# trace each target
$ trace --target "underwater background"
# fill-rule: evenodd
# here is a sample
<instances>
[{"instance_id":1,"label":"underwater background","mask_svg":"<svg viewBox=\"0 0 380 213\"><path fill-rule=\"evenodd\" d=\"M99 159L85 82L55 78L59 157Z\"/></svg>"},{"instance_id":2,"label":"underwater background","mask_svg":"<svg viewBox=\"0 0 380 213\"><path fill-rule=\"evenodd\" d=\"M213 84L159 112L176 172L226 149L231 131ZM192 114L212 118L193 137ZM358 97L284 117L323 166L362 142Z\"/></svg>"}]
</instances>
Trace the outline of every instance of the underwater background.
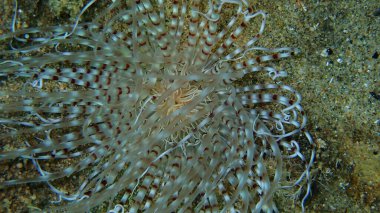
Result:
<instances>
[{"instance_id":1,"label":"underwater background","mask_svg":"<svg viewBox=\"0 0 380 213\"><path fill-rule=\"evenodd\" d=\"M375 0L365 1L348 0L344 1L310 1L306 0L254 1L250 3L256 8L266 11L269 15L264 34L266 46L275 47L287 46L300 48L301 54L296 57L280 63L288 72L288 77L283 79L284 83L293 87L303 96L302 104L309 118L308 128L317 145L317 155L312 171L314 181L312 187L312 196L306 202L306 212L380 212L380 88L380 63L378 57L380 53L380 2ZM35 26L66 24L72 23L87 1L75 0L49 0L39 1L19 0L17 29ZM0 212L11 212L37 210L33 206L47 196L49 190L41 191L26 184L5 190L0 188ZM0 7L0 34L8 32L12 22L14 1L2 0ZM299 206L278 193L275 198L279 212L296 212L301 211ZM7 173L23 173L33 167L18 165L1 165L0 178ZM17 86L17 82L13 84L5 84L5 79L0 79L0 90L7 90ZM83 19L88 20L101 8L90 8L93 12L85 13ZM65 187L70 188L70 182Z\"/></svg>"}]
</instances>

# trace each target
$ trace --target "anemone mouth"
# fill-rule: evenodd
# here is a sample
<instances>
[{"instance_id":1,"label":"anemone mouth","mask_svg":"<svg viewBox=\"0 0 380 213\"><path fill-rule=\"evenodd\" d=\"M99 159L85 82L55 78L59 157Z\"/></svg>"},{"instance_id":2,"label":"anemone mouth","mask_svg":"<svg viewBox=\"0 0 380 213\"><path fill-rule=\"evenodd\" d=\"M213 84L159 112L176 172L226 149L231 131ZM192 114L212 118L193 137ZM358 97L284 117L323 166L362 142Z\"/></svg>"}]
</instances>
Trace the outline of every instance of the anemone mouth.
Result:
<instances>
[{"instance_id":1,"label":"anemone mouth","mask_svg":"<svg viewBox=\"0 0 380 213\"><path fill-rule=\"evenodd\" d=\"M201 94L202 89L197 86L190 83L186 83L186 84L172 92L163 102L158 105L158 110L157 108L158 113L164 116L166 116L180 109L190 103ZM160 97L168 88L167 89L168 82L164 81L163 82L157 83L155 87L152 91L154 97ZM189 113L184 115L186 117L185 118L198 111L197 107L189 111Z\"/></svg>"}]
</instances>

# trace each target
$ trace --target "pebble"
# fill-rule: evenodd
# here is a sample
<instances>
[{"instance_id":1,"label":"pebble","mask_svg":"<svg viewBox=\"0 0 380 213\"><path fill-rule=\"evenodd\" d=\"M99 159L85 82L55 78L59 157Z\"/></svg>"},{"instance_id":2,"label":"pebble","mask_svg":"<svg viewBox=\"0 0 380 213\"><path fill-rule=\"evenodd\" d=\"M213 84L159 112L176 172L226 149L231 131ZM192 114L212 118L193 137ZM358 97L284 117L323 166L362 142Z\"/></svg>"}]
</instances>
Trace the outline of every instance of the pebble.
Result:
<instances>
[{"instance_id":1,"label":"pebble","mask_svg":"<svg viewBox=\"0 0 380 213\"><path fill-rule=\"evenodd\" d=\"M23 164L21 163L17 163L16 166L18 169L22 169L23 168Z\"/></svg>"},{"instance_id":2,"label":"pebble","mask_svg":"<svg viewBox=\"0 0 380 213\"><path fill-rule=\"evenodd\" d=\"M379 57L379 53L376 51L372 56L373 59L377 59Z\"/></svg>"},{"instance_id":3,"label":"pebble","mask_svg":"<svg viewBox=\"0 0 380 213\"><path fill-rule=\"evenodd\" d=\"M320 54L322 57L328 57L328 56L333 54L333 52L331 48L327 48L323 50L322 50Z\"/></svg>"},{"instance_id":4,"label":"pebble","mask_svg":"<svg viewBox=\"0 0 380 213\"><path fill-rule=\"evenodd\" d=\"M322 140L324 139L318 138L317 139L318 148L323 150L327 148L327 144L326 141Z\"/></svg>"},{"instance_id":5,"label":"pebble","mask_svg":"<svg viewBox=\"0 0 380 213\"><path fill-rule=\"evenodd\" d=\"M374 16L380 16L380 8L376 9L373 13Z\"/></svg>"}]
</instances>

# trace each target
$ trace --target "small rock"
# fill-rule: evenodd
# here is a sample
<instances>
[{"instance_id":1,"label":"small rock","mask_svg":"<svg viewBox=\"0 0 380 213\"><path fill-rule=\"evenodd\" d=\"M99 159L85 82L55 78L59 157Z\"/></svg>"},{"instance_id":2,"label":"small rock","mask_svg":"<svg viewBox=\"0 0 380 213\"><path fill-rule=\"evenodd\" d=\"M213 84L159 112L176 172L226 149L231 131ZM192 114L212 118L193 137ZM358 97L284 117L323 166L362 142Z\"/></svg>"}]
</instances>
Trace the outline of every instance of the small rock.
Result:
<instances>
[{"instance_id":1,"label":"small rock","mask_svg":"<svg viewBox=\"0 0 380 213\"><path fill-rule=\"evenodd\" d=\"M373 13L374 16L380 16L380 8L376 9Z\"/></svg>"},{"instance_id":2,"label":"small rock","mask_svg":"<svg viewBox=\"0 0 380 213\"><path fill-rule=\"evenodd\" d=\"M22 169L23 168L23 164L21 163L17 163L16 166L18 169Z\"/></svg>"},{"instance_id":3,"label":"small rock","mask_svg":"<svg viewBox=\"0 0 380 213\"><path fill-rule=\"evenodd\" d=\"M327 48L323 50L322 51L320 55L323 57L326 57L333 54L333 52L331 48Z\"/></svg>"},{"instance_id":4,"label":"small rock","mask_svg":"<svg viewBox=\"0 0 380 213\"><path fill-rule=\"evenodd\" d=\"M328 148L327 147L327 144L323 139L319 138L317 140L317 144L319 145L318 148L323 150L324 149Z\"/></svg>"}]
</instances>

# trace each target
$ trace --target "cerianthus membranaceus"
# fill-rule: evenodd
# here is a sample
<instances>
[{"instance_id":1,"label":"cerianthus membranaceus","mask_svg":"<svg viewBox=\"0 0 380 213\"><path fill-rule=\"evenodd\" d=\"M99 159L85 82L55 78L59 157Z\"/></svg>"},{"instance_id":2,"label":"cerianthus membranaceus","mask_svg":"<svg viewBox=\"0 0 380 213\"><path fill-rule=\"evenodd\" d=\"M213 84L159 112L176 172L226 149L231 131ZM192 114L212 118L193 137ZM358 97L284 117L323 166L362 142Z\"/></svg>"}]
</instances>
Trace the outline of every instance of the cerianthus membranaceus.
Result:
<instances>
[{"instance_id":1,"label":"cerianthus membranaceus","mask_svg":"<svg viewBox=\"0 0 380 213\"><path fill-rule=\"evenodd\" d=\"M301 195L301 207L310 193L311 179L310 170L314 156L314 144L309 133L304 130L307 119L300 104L301 96L295 89L274 81L286 76L286 72L275 68L272 62L298 54L300 50L293 48L268 48L260 46L266 23L267 13L253 9L245 0L211 0L207 2L179 0L142 0L130 1L114 0L90 22L82 23L79 18L85 10L90 10L94 0L88 3L73 25L40 27L16 30L0 35L0 41L5 50L1 50L0 75L11 80L17 78L26 83L16 91L0 91L0 123L4 128L0 135L1 144L0 159L2 163L26 160L34 164L37 176L22 179L11 177L0 182L0 186L7 188L18 184L43 183L61 200L39 208L84 212L109 201L109 211L120 210L158 212L216 211L227 212L272 212L277 210L273 197L278 190L296 188L296 194ZM54 181L63 178L69 179L78 174L87 174L75 191L66 192L55 185ZM255 75L260 72L268 74L268 83L246 85L234 82L248 75ZM302 168L297 177L291 176L292 183L284 177L287 161ZM49 171L50 166L69 159L78 159L57 170ZM46 89L43 84L54 82L66 84L65 88Z\"/></svg>"}]
</instances>

